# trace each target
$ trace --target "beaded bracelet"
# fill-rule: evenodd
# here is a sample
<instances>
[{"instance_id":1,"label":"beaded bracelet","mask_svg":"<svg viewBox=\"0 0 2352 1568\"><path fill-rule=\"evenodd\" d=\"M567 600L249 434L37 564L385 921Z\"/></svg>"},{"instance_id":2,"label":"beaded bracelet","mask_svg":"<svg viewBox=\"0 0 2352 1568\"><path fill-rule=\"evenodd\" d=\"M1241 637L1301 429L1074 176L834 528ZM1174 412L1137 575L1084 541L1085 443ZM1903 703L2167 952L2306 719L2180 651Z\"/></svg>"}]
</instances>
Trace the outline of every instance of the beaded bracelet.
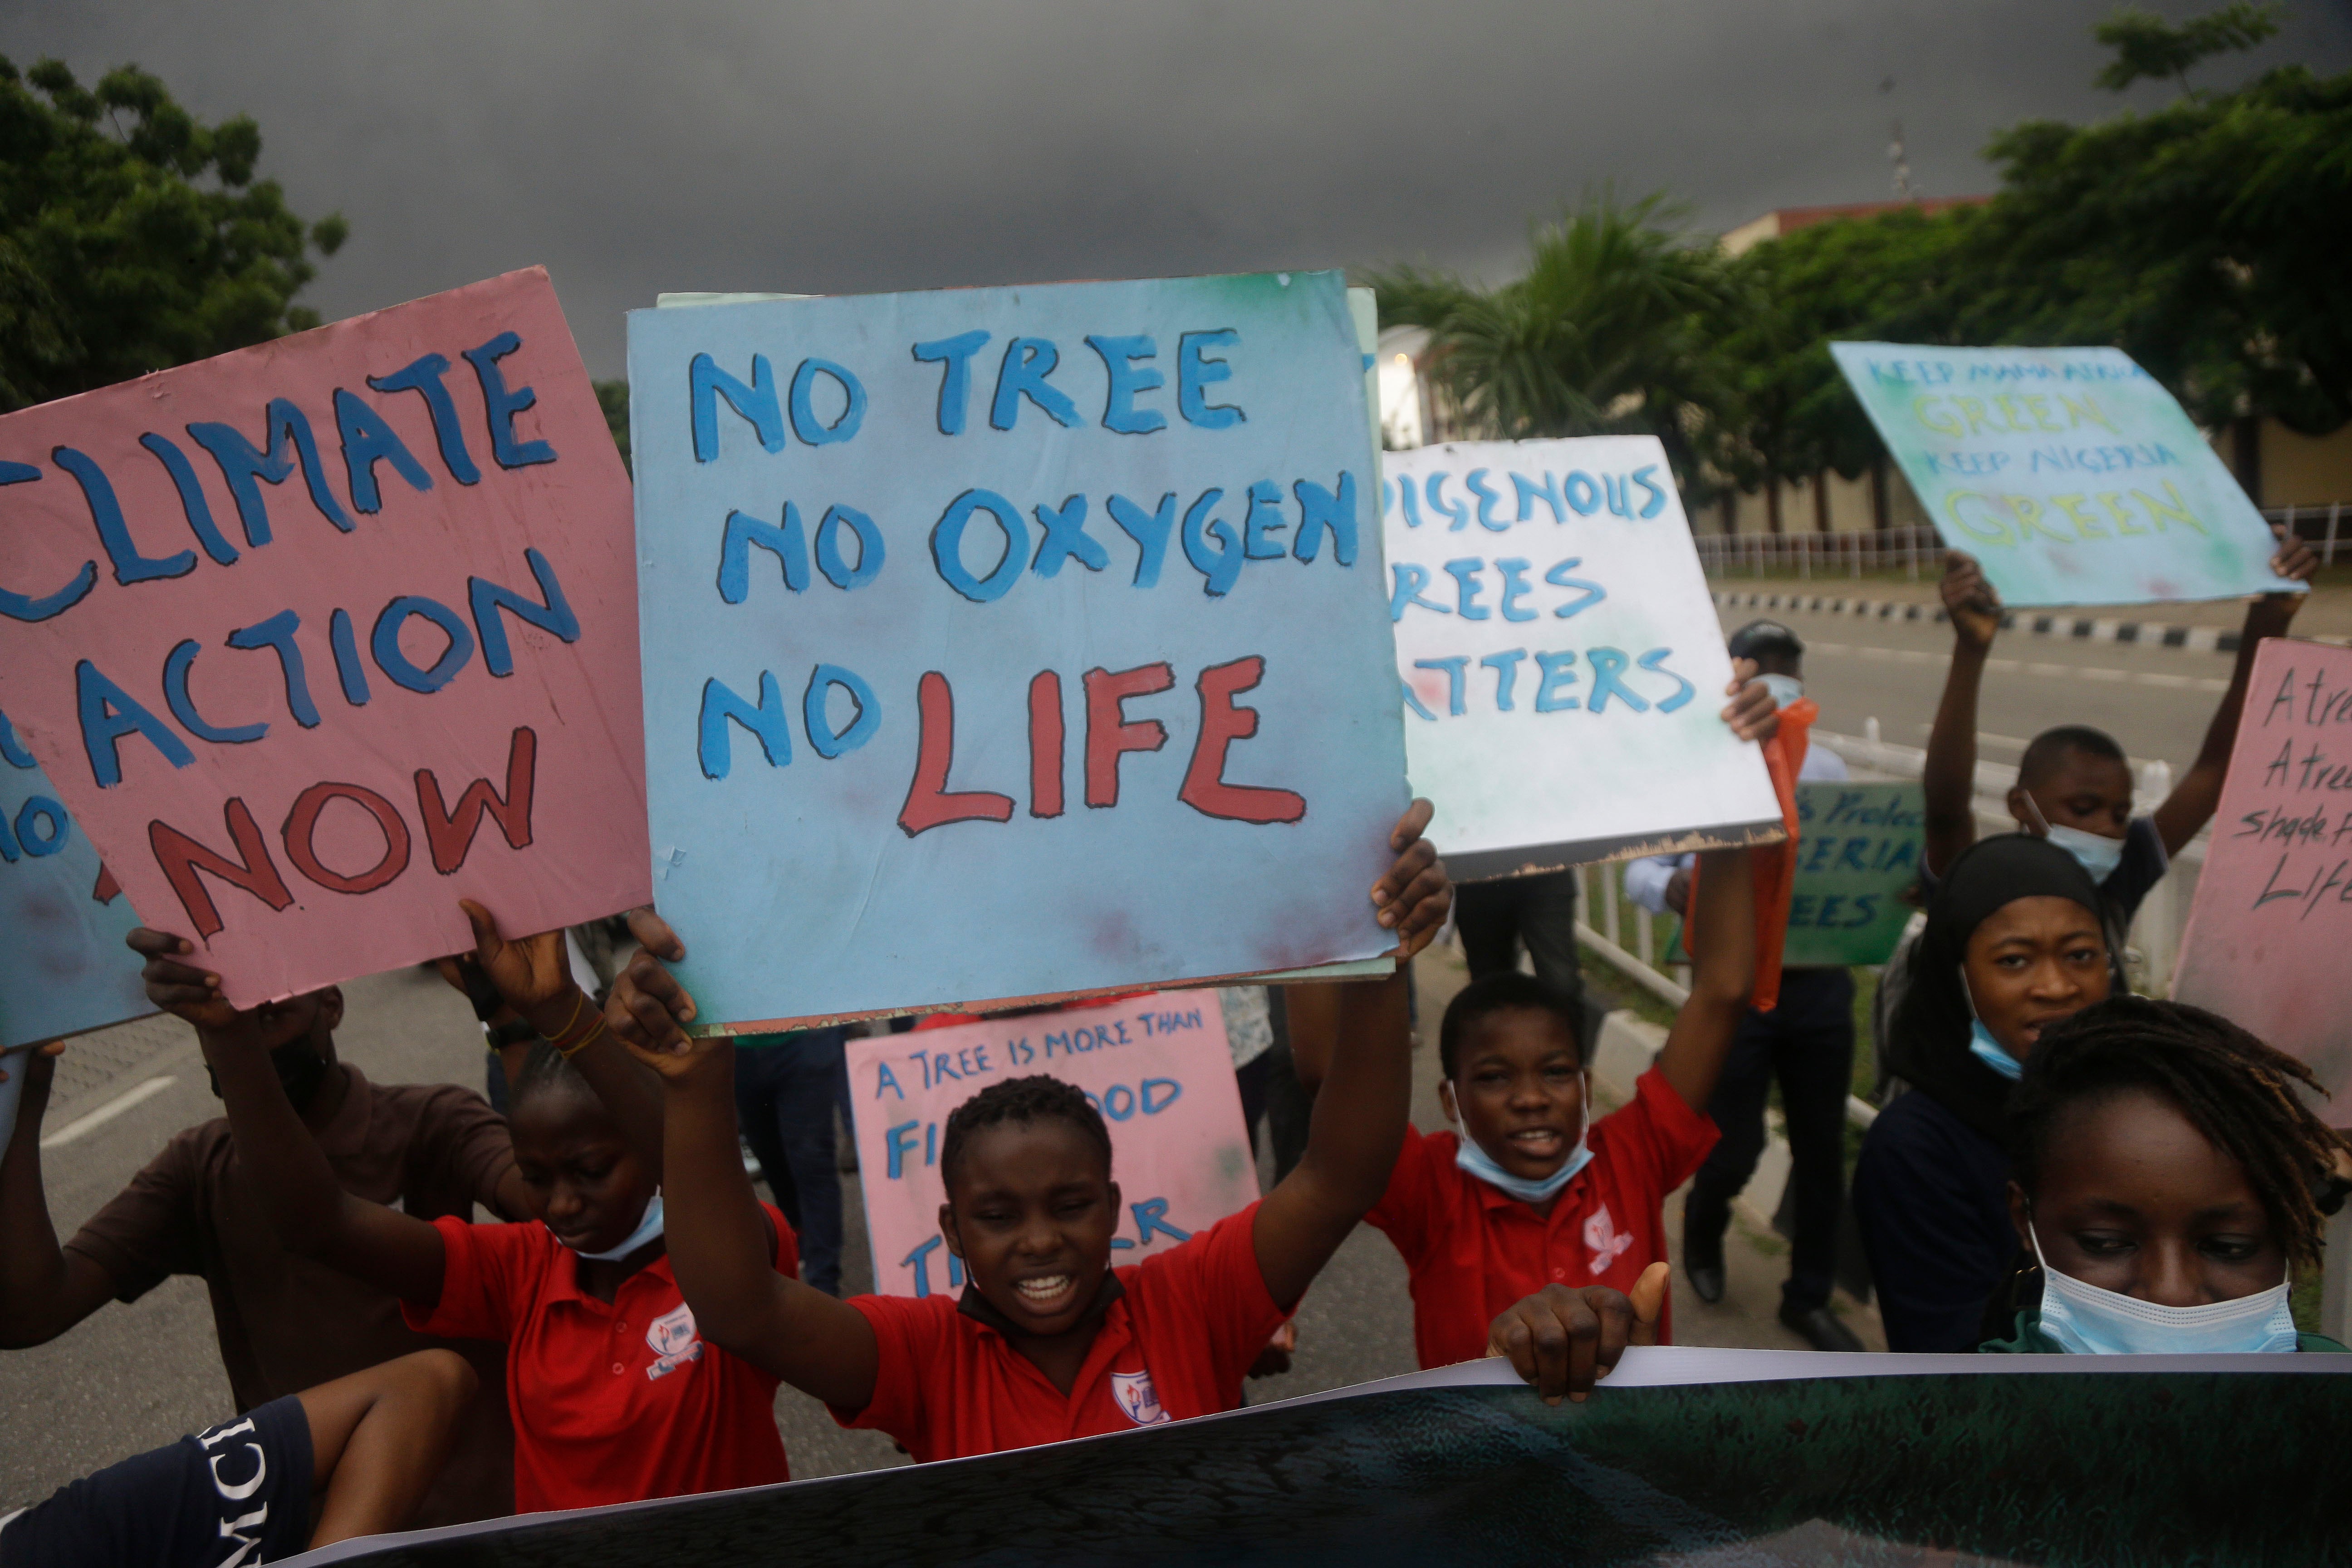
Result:
<instances>
[{"instance_id":1,"label":"beaded bracelet","mask_svg":"<svg viewBox=\"0 0 2352 1568\"><path fill-rule=\"evenodd\" d=\"M595 1039L607 1027L603 1015L599 1013L595 1016L590 1028L573 1044L567 1047L560 1045L556 1046L559 1054L567 1060L575 1057Z\"/></svg>"}]
</instances>

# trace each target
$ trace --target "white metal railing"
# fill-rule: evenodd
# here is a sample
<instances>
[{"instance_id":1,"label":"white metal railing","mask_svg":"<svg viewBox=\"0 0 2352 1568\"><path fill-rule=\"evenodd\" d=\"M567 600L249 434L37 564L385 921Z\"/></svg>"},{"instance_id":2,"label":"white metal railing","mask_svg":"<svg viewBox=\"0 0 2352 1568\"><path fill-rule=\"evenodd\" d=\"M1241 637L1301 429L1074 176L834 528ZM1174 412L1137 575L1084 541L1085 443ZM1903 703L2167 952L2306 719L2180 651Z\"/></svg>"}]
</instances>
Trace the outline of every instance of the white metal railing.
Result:
<instances>
[{"instance_id":1,"label":"white metal railing","mask_svg":"<svg viewBox=\"0 0 2352 1568\"><path fill-rule=\"evenodd\" d=\"M1694 534L1704 571L1711 577L1776 576L1793 573L1803 580L1845 576L1859 579L1864 574L1902 569L1912 582L1919 579L1923 569L1933 578L1944 548L1932 529L1916 524L1884 531L1766 534Z\"/></svg>"},{"instance_id":2,"label":"white metal railing","mask_svg":"<svg viewBox=\"0 0 2352 1568\"><path fill-rule=\"evenodd\" d=\"M1936 575L1945 546L1930 526L1914 524L1880 531L1726 534L1693 531L1705 574L1713 578L1784 576L1792 574L1801 580L1862 577L1864 574L1901 569L1910 582ZM2291 505L2263 510L2263 518L2314 544L2326 565L2332 565L2339 546L2352 555L2352 526L2347 526L2345 501L2319 505Z\"/></svg>"},{"instance_id":3,"label":"white metal railing","mask_svg":"<svg viewBox=\"0 0 2352 1568\"><path fill-rule=\"evenodd\" d=\"M1627 861L1576 867L1580 906L1585 916L1575 924L1578 939L1626 977L1675 1008L1688 1001L1689 966L1678 963L1671 975L1657 968L1655 958L1663 943L1670 943L1681 922L1675 917L1652 913L1625 896L1623 879ZM1875 1107L1850 1093L1847 1098L1848 1121L1866 1129L1878 1114ZM1625 948L1625 927L1632 926L1633 951ZM1597 930L1590 921L1597 909L1601 924Z\"/></svg>"}]
</instances>

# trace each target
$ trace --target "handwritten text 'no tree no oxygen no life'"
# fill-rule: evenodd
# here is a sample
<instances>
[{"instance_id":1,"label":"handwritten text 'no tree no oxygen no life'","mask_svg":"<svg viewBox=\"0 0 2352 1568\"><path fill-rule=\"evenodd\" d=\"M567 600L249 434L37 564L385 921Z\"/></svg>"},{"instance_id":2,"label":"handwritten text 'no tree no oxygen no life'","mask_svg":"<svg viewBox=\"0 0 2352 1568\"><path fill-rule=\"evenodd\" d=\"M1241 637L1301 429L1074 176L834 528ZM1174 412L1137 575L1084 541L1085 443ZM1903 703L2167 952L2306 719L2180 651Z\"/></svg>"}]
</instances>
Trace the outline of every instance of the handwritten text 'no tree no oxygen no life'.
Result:
<instances>
[{"instance_id":1,"label":"handwritten text 'no tree no oxygen no life'","mask_svg":"<svg viewBox=\"0 0 2352 1568\"><path fill-rule=\"evenodd\" d=\"M1330 477L1248 478L1195 491L1014 499L985 487L965 488L946 500L929 526L925 567L960 598L980 605L1004 601L1024 578L1053 579L1066 570L1122 575L1139 591L1188 570L1211 599L1231 594L1245 571L1314 566L1328 550L1334 567L1352 569L1360 554L1360 478L1344 470ZM1065 352L1053 339L976 331L908 345L914 363L937 368L935 426L941 437L1018 430L1025 422L1146 438L1179 422L1201 432L1239 428L1250 416L1231 387L1243 335L1228 327L1177 334L1172 401L1155 336L1086 333L1083 342L1105 376L1100 407L1083 410L1055 377ZM854 441L870 406L865 384L852 368L817 357L803 358L786 377L761 353L737 374L703 352L689 362L687 393L695 462L717 461L724 430L741 428L769 454ZM737 605L765 591L854 593L872 585L892 563L883 527L852 500L827 498L759 517L730 509L715 538L718 597ZM773 670L762 669L751 694L714 675L701 686L696 754L704 778L724 780L735 765L733 730L747 731L771 767L792 763L795 717L808 749L828 762L867 744L885 722L885 702L871 682L842 662L814 662L794 704ZM1255 823L1297 821L1307 806L1297 792L1225 781L1227 749L1256 732L1258 713L1234 700L1265 679L1265 659L1254 654L1200 668L1193 681L1200 726L1178 798L1206 816ZM1084 804L1097 810L1118 804L1120 757L1161 749L1170 737L1159 719L1129 719L1125 704L1173 689L1178 674L1168 661L1082 672ZM953 822L1010 820L1016 802L1002 790L950 788L956 700L947 674L931 669L917 681L918 754L898 824L909 837ZM1062 671L1037 670L1027 683L1028 815L1045 819L1064 814L1066 740Z\"/></svg>"}]
</instances>

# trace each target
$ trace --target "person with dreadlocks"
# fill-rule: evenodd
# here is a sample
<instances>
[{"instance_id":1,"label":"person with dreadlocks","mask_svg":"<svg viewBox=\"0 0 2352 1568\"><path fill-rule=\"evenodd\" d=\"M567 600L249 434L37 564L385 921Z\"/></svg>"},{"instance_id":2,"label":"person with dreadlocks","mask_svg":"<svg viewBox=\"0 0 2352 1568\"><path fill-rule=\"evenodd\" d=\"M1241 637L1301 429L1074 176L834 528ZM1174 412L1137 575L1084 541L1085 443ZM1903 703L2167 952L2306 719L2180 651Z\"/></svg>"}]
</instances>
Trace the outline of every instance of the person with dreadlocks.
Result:
<instances>
[{"instance_id":1,"label":"person with dreadlocks","mask_svg":"<svg viewBox=\"0 0 2352 1568\"><path fill-rule=\"evenodd\" d=\"M2346 1351L2336 1340L2297 1332L2289 1309L2290 1266L2318 1263L2325 1215L2341 1205L2352 1163L2344 1135L2322 1123L2297 1091L2319 1089L2311 1069L2216 1015L2181 1004L2117 996L2049 1029L2031 1056L2009 1109L2012 1173L2007 1198L2017 1237L2039 1264L2040 1303L2018 1308L2012 1337L1980 1347L1997 1352L2155 1353Z\"/></svg>"},{"instance_id":2,"label":"person with dreadlocks","mask_svg":"<svg viewBox=\"0 0 2352 1568\"><path fill-rule=\"evenodd\" d=\"M1123 1209L1105 1121L1078 1089L1045 1075L994 1081L952 1111L941 1136L940 1232L969 1280L960 1295L830 1297L763 1267L768 1235L734 1143L731 1046L722 1037L688 1037L696 1003L665 967L641 953L617 982L606 1010L614 1030L665 1081L669 1246L686 1294L709 1341L824 1402L843 1426L882 1430L922 1463L1128 1430L1236 1408L1245 1373L1324 1264L1380 1197L1404 1134L1412 1079L1405 977L1342 985L1335 1041L1301 1162L1261 1200L1132 1267L1110 1267ZM1379 922L1397 935L1399 964L1424 947L1444 923L1450 898L1445 874L1423 834L1432 808L1416 800L1390 837L1392 867L1370 892Z\"/></svg>"}]
</instances>

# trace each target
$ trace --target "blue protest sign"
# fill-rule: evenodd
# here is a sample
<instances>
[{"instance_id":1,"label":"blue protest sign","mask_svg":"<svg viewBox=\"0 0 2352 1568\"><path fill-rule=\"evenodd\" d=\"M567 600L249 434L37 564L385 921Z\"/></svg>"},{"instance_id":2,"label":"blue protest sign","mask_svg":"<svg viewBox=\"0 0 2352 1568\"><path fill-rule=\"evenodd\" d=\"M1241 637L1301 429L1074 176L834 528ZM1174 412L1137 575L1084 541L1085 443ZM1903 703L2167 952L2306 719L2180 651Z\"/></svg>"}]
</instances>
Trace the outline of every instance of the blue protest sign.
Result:
<instances>
[{"instance_id":1,"label":"blue protest sign","mask_svg":"<svg viewBox=\"0 0 2352 1568\"><path fill-rule=\"evenodd\" d=\"M125 946L125 937L139 923L128 900L106 879L99 857L4 715L0 713L0 927L8 936L0 945L0 1049L68 1036L152 1012L142 987L139 961Z\"/></svg>"},{"instance_id":2,"label":"blue protest sign","mask_svg":"<svg viewBox=\"0 0 2352 1568\"><path fill-rule=\"evenodd\" d=\"M710 1023L825 1016L1015 996L1069 994L1367 958L1392 945L1365 899L1405 793L1384 611L1374 461L1358 338L1339 274L1304 273L698 305L632 313L630 352L649 801L656 901L688 942L684 973Z\"/></svg>"},{"instance_id":3,"label":"blue protest sign","mask_svg":"<svg viewBox=\"0 0 2352 1568\"><path fill-rule=\"evenodd\" d=\"M2009 605L2096 605L2216 599L2304 588L2274 576L2266 564L2275 547L2261 515L2168 391L2123 353L2112 348L1953 348L1869 342L1832 343L1832 355L1948 546L1976 556L1990 584Z\"/></svg>"}]
</instances>

